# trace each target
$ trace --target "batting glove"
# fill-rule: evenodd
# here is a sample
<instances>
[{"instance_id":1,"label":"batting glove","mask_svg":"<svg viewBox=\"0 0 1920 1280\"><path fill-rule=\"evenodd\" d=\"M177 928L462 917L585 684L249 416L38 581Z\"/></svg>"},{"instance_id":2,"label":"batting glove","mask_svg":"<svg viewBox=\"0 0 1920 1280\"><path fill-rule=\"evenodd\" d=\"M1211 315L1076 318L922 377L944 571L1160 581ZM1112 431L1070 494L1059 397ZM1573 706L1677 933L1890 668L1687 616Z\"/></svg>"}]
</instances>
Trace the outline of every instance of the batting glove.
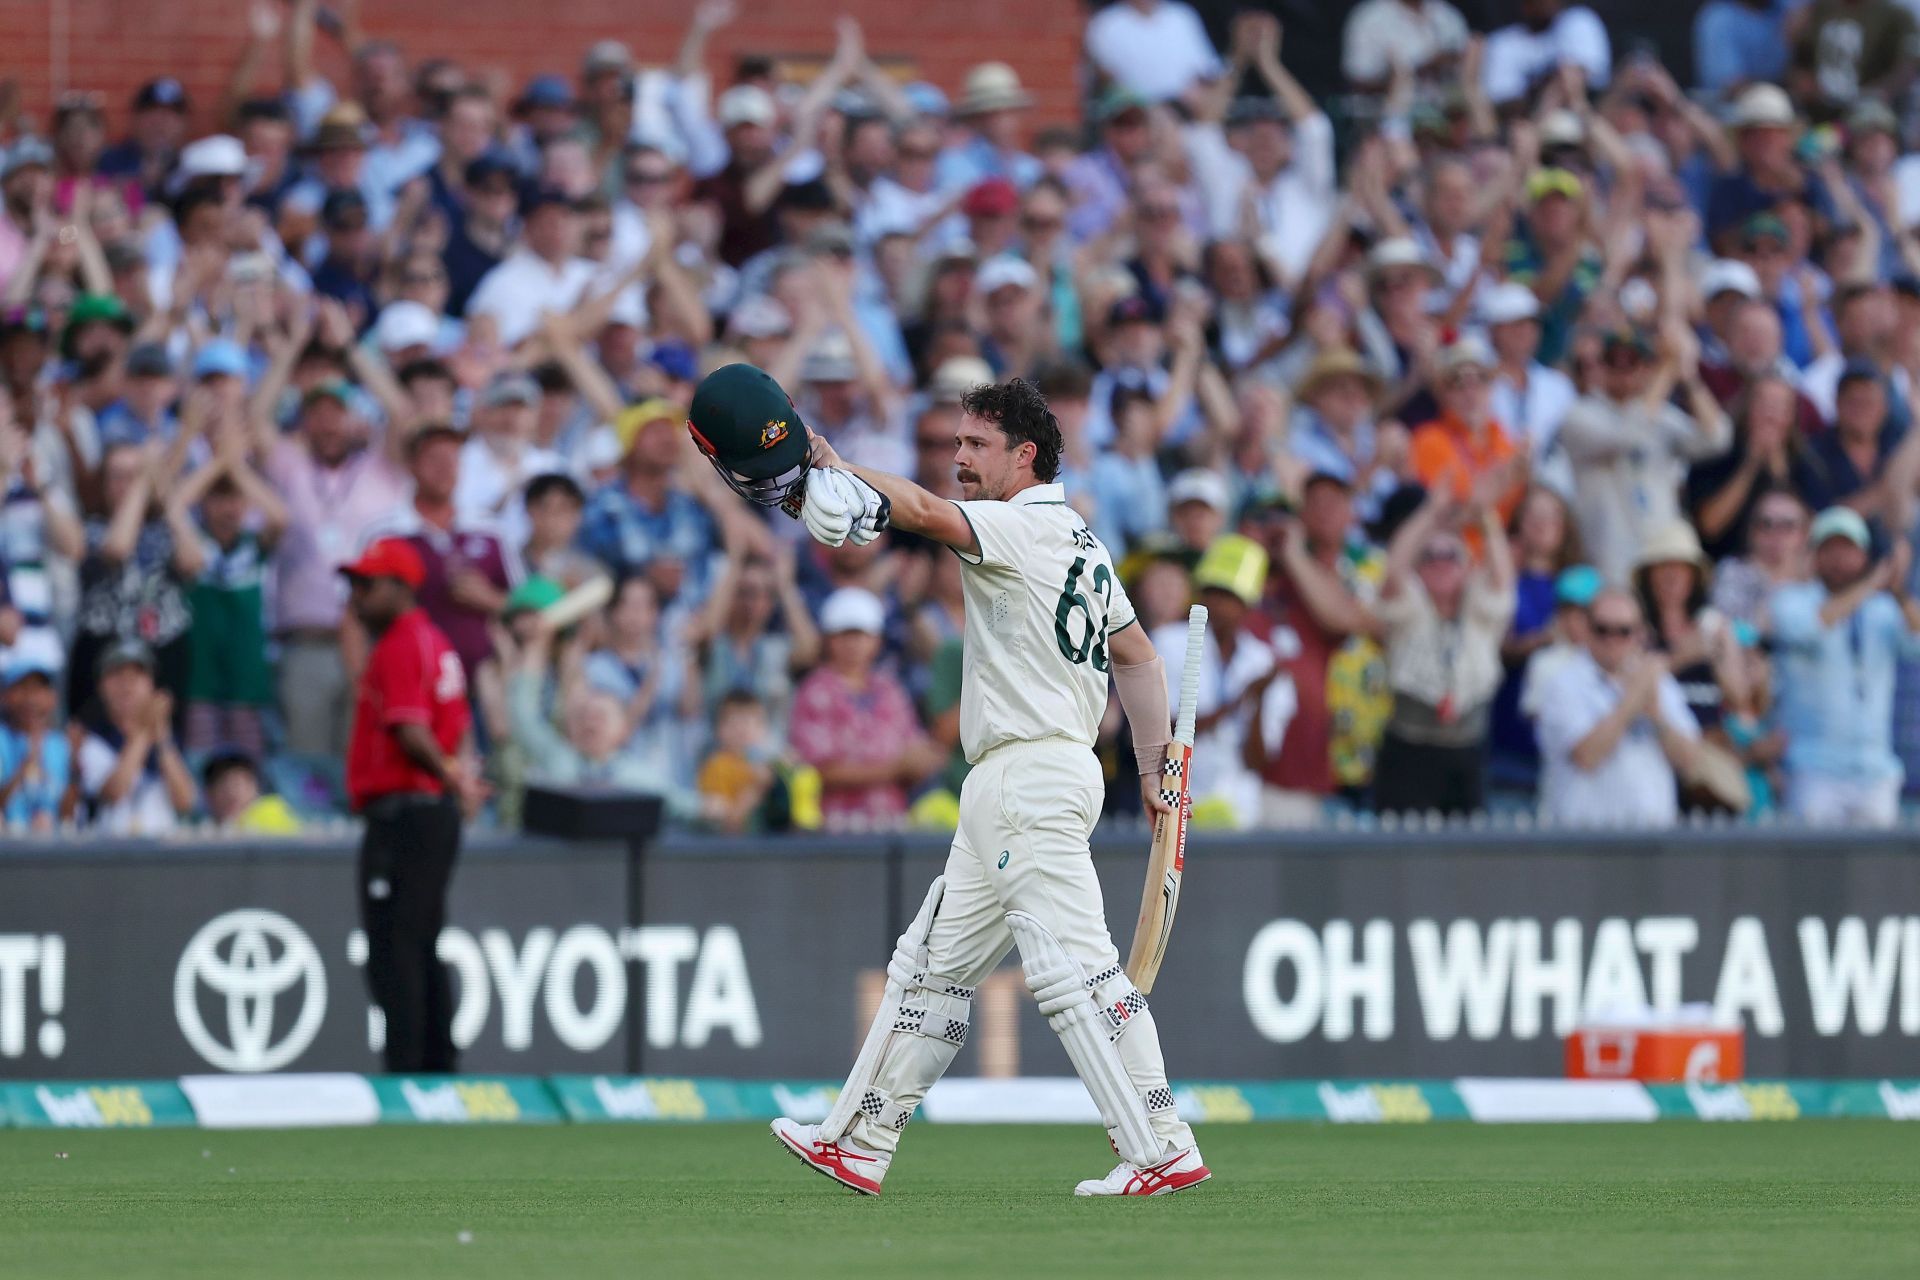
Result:
<instances>
[{"instance_id":1,"label":"batting glove","mask_svg":"<svg viewBox=\"0 0 1920 1280\"><path fill-rule=\"evenodd\" d=\"M890 500L853 472L835 469L836 481L848 499L850 508L854 514L849 540L858 545L867 545L887 528L890 521Z\"/></svg>"},{"instance_id":2,"label":"batting glove","mask_svg":"<svg viewBox=\"0 0 1920 1280\"><path fill-rule=\"evenodd\" d=\"M839 547L846 542L853 528L855 515L850 498L835 480L837 470L830 468L816 468L807 474L804 500L801 511L802 523L814 540L829 547Z\"/></svg>"}]
</instances>

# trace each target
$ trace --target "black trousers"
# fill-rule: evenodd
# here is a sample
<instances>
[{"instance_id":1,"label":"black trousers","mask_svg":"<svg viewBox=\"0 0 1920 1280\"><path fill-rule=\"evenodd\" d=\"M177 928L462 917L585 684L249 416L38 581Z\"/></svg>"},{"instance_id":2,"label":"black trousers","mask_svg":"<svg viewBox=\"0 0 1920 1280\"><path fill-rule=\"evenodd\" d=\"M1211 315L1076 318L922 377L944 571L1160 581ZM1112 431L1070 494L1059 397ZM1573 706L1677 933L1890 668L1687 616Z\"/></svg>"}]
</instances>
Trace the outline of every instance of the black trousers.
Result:
<instances>
[{"instance_id":1,"label":"black trousers","mask_svg":"<svg viewBox=\"0 0 1920 1280\"><path fill-rule=\"evenodd\" d=\"M1484 743L1467 746L1442 746L1411 742L1387 731L1374 766L1374 804L1379 812L1410 813L1438 812L1447 815L1468 815L1484 807L1486 784L1486 751Z\"/></svg>"},{"instance_id":2,"label":"black trousers","mask_svg":"<svg viewBox=\"0 0 1920 1280\"><path fill-rule=\"evenodd\" d=\"M360 916L368 941L366 972L371 994L385 1016L385 1068L390 1073L453 1073L458 1067L452 1036L453 1000L448 971L436 954L436 941L446 921L446 898L461 839L461 813L455 800L414 794L381 797L368 805L358 864Z\"/></svg>"}]
</instances>

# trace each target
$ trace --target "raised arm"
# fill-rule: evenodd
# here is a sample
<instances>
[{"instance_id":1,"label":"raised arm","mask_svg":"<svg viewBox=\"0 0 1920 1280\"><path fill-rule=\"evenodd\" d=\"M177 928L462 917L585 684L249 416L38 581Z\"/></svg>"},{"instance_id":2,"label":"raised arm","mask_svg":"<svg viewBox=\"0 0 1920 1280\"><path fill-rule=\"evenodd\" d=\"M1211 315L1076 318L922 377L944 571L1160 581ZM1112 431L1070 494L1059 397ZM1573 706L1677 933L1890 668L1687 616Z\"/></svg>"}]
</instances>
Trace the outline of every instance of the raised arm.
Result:
<instances>
[{"instance_id":1,"label":"raised arm","mask_svg":"<svg viewBox=\"0 0 1920 1280\"><path fill-rule=\"evenodd\" d=\"M905 478L869 468L851 465L841 460L824 438L812 435L813 466L839 468L853 473L886 498L890 505L890 527L923 536L956 550L964 556L978 559L981 549L971 523L956 503L938 496Z\"/></svg>"}]
</instances>

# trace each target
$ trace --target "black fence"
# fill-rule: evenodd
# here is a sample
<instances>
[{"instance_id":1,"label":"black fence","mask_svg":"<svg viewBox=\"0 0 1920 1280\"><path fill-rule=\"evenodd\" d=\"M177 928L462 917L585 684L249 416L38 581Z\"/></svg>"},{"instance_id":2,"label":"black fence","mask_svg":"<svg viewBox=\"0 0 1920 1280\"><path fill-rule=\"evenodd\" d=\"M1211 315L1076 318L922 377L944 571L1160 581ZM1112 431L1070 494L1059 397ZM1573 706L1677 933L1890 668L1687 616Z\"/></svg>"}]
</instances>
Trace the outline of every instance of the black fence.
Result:
<instances>
[{"instance_id":1,"label":"black fence","mask_svg":"<svg viewBox=\"0 0 1920 1280\"><path fill-rule=\"evenodd\" d=\"M1182 1078L1381 1077L1559 1074L1562 1036L1587 1010L1703 1002L1747 1025L1749 1075L1813 1077L1912 1075L1920 1058L1920 854L1910 833L1847 835L1737 829L1652 836L1465 831L1195 838L1170 955L1152 998L1173 1072ZM463 854L442 951L461 991L456 1031L471 1070L542 1073L618 1071L788 1079L838 1077L858 1040L894 936L942 865L945 844L922 837L667 843L643 855L618 844L480 837ZM381 1033L361 977L350 843L298 840L271 843L61 844L0 846L0 1077L169 1076L202 1071L372 1070ZM1065 1074L1069 1067L1010 962L983 987L960 1074ZM1144 875L1145 837L1116 830L1095 840L1110 922L1124 954Z\"/></svg>"}]
</instances>

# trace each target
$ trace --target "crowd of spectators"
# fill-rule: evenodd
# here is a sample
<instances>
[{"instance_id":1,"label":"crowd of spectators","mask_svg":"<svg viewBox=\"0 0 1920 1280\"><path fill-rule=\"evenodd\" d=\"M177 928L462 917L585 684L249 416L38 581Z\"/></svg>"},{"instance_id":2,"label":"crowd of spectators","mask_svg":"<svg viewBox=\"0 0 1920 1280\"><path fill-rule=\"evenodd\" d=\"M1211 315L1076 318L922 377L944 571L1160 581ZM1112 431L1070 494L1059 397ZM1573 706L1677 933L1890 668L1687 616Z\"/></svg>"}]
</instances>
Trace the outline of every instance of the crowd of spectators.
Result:
<instances>
[{"instance_id":1,"label":"crowd of spectators","mask_svg":"<svg viewBox=\"0 0 1920 1280\"><path fill-rule=\"evenodd\" d=\"M889 74L843 18L824 66L799 78L767 56L710 66L707 38L735 20L732 0L700 0L678 51L596 42L577 69L508 88L486 70L319 22L317 0L260 0L222 100L194 103L171 78L142 86L127 112L84 92L0 122L0 807L8 830L155 833L194 819L277 832L339 805L339 762L365 647L336 569L376 536L410 538L429 567L419 598L465 664L498 821L512 824L529 781L660 790L675 821L725 831L950 824L959 777L960 563L901 535L826 551L783 516L744 506L689 445L685 408L703 372L742 359L770 371L841 455L958 496L951 456L961 394L983 380L1030 378L1061 420L1065 492L1113 556L1174 671L1188 603L1213 607L1199 711L1196 820L1240 827L1313 825L1337 810L1465 814L1505 804L1571 823L1667 823L1691 809L1889 824L1920 741L1920 612L1909 595L1920 448L1920 186L1915 19L1894 0L1708 0L1688 89L1647 48L1616 49L1593 10L1561 0L1517 0L1510 25L1476 33L1447 0L1362 0L1346 21L1337 112L1301 89L1271 13L1241 12L1217 44L1178 0L1118 0L1089 19L1078 122L1042 122L1012 68L986 62L949 87ZM541 610L596 575L614 583L605 610L555 634ZM1114 813L1138 801L1117 707L1103 729Z\"/></svg>"}]
</instances>

